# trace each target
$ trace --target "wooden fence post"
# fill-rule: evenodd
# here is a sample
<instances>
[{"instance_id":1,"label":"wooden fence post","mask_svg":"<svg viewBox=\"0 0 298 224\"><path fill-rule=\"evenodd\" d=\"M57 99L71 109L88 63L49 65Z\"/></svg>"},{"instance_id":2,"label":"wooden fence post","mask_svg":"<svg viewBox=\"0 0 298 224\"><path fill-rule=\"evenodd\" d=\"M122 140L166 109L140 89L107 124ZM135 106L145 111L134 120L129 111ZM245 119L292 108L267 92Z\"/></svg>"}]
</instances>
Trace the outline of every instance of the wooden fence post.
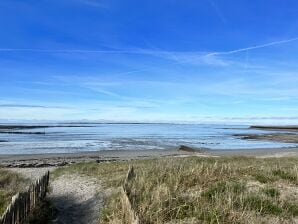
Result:
<instances>
[{"instance_id":1,"label":"wooden fence post","mask_svg":"<svg viewBox=\"0 0 298 224\"><path fill-rule=\"evenodd\" d=\"M124 212L124 216L123 219L125 219L131 223L132 224L138 224L140 223L139 218L136 212L134 211L132 202L131 198L131 194L132 190L130 189L129 182L133 181L136 177L136 175L134 171L134 167L130 165L126 178L122 187L122 194L123 196L121 202L122 200L122 208Z\"/></svg>"}]
</instances>

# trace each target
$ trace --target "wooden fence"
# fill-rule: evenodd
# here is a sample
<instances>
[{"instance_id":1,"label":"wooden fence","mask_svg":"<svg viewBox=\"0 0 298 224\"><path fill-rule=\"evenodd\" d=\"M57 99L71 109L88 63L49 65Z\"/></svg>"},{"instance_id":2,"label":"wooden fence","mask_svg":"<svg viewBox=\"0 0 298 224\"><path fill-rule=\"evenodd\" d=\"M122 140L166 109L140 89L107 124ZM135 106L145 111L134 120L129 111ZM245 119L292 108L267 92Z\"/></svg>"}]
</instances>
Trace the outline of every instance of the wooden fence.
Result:
<instances>
[{"instance_id":1,"label":"wooden fence","mask_svg":"<svg viewBox=\"0 0 298 224\"><path fill-rule=\"evenodd\" d=\"M21 193L19 193L12 198L12 202L11 203L8 207L4 214L0 219L0 224L21 224L25 222L32 211L45 197L47 192L49 181L49 172L47 172L41 179L37 180L35 184L31 185L28 190L28 191Z\"/></svg>"},{"instance_id":2,"label":"wooden fence","mask_svg":"<svg viewBox=\"0 0 298 224\"><path fill-rule=\"evenodd\" d=\"M137 214L134 210L132 204L132 190L130 184L136 177L134 170L135 169L131 166L128 171L127 176L125 180L124 184L122 188L122 196L123 194L122 201L122 208L124 216L123 219L129 223L132 224L138 224L140 223L139 218Z\"/></svg>"}]
</instances>

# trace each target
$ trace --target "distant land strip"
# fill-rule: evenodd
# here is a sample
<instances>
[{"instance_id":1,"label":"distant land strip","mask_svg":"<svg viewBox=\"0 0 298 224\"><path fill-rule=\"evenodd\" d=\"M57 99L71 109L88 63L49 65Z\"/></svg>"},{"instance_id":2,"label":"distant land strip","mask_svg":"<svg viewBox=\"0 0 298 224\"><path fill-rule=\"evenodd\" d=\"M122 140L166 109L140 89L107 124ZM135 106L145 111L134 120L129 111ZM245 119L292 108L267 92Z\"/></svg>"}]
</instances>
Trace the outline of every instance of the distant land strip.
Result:
<instances>
[{"instance_id":1,"label":"distant land strip","mask_svg":"<svg viewBox=\"0 0 298 224\"><path fill-rule=\"evenodd\" d=\"M249 127L252 129L261 129L276 130L285 130L298 131L298 127L297 125L293 125L277 126L266 126L258 125L254 125Z\"/></svg>"},{"instance_id":2,"label":"distant land strip","mask_svg":"<svg viewBox=\"0 0 298 224\"><path fill-rule=\"evenodd\" d=\"M34 129L45 128L62 127L96 127L93 125L0 125L0 130L4 130L21 129Z\"/></svg>"}]
</instances>

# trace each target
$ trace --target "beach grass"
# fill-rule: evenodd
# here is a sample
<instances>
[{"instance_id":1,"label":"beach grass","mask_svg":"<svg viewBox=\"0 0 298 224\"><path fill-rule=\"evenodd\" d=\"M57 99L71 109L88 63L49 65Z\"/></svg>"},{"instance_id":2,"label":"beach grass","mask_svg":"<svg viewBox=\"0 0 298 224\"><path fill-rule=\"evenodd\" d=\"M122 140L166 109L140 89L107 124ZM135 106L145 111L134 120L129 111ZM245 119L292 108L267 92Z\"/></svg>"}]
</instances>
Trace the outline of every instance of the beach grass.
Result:
<instances>
[{"instance_id":1,"label":"beach grass","mask_svg":"<svg viewBox=\"0 0 298 224\"><path fill-rule=\"evenodd\" d=\"M1 217L3 213L11 201L11 199L15 194L24 190L29 184L29 180L28 180L24 178L20 175L16 173L3 169L0 168L0 215Z\"/></svg>"},{"instance_id":2,"label":"beach grass","mask_svg":"<svg viewBox=\"0 0 298 224\"><path fill-rule=\"evenodd\" d=\"M106 192L106 200L104 208L100 216L100 223L123 223L120 190L129 166L133 164L136 174L136 179L130 182L132 205L139 216L141 223L248 223L294 223L298 221L298 158L266 158L260 159L245 157L232 157L210 158L189 157L185 158L169 158L107 163L83 163L57 169L53 176L58 176L70 172L95 177L101 180Z\"/></svg>"}]
</instances>

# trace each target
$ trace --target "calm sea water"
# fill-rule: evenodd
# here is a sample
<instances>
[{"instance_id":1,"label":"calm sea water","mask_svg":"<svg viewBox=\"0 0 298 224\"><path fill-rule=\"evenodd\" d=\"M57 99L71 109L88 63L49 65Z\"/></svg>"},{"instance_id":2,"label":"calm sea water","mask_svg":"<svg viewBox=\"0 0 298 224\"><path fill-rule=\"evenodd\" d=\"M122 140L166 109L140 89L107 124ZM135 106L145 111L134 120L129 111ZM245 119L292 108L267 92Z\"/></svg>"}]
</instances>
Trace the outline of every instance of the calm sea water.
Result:
<instances>
[{"instance_id":1,"label":"calm sea water","mask_svg":"<svg viewBox=\"0 0 298 224\"><path fill-rule=\"evenodd\" d=\"M242 140L233 136L233 134L248 133L267 133L273 131L267 131L248 129L248 126L236 125L210 125L188 124L89 124L82 127L56 127L37 129L19 130L23 132L46 132L43 134L6 134L0 133L0 154L18 154L41 153L57 153L108 150L114 149L119 150L124 150L139 149L137 150L150 149L159 150L161 149L176 148L180 145L186 145L196 147L205 147L214 150L221 150L226 149L233 150L240 149L263 148L290 147L295 146L294 144L279 143L263 141Z\"/></svg>"}]
</instances>

